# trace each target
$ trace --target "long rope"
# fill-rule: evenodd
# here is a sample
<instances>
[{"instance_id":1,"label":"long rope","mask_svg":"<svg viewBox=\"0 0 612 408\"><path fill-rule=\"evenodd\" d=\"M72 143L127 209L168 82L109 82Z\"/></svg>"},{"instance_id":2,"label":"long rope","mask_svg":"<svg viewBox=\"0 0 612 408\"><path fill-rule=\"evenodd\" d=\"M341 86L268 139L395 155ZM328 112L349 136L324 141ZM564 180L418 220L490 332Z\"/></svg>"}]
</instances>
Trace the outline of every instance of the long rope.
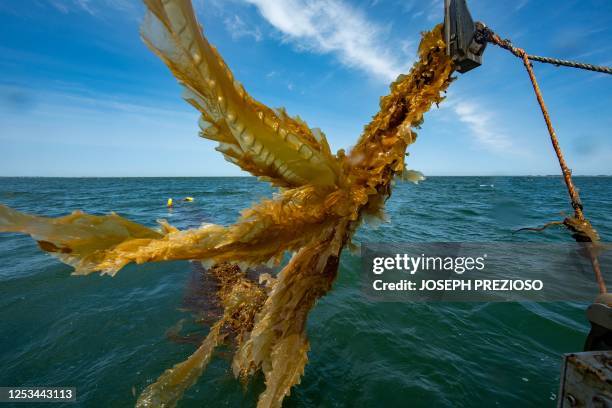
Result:
<instances>
[{"instance_id":1,"label":"long rope","mask_svg":"<svg viewBox=\"0 0 612 408\"><path fill-rule=\"evenodd\" d=\"M501 38L481 22L476 22L476 27L475 40L480 43L491 42L511 52L516 56L522 59L525 54L529 60L545 63L548 63L557 66L562 66L587 70L608 74L612 74L612 67L604 66L599 66L591 64L579 62L546 57L527 54L522 48L514 47L510 40Z\"/></svg>"},{"instance_id":2,"label":"long rope","mask_svg":"<svg viewBox=\"0 0 612 408\"><path fill-rule=\"evenodd\" d=\"M563 66L582 69L603 73L608 74L612 74L612 67L600 66L584 63L572 61L532 55L528 55L528 59L535 61L552 64L558 66Z\"/></svg>"},{"instance_id":3,"label":"long rope","mask_svg":"<svg viewBox=\"0 0 612 408\"><path fill-rule=\"evenodd\" d=\"M599 238L596 232L584 215L583 208L577 189L576 189L571 176L571 171L567 165L561 149L540 89L535 76L533 69L529 60L540 60L541 57L536 57L528 55L523 49L513 46L509 40L501 38L487 27L481 26L479 29L479 34L481 39L494 44L509 51L522 60L530 78L550 136L550 139L559 162L567 189L574 211L574 215L573 219L568 217L562 223L573 232L573 237L579 242L596 242ZM608 292L602 275L597 255L590 244L588 250L591 262L601 295ZM607 73L612 73L612 69L606 68L611 71Z\"/></svg>"}]
</instances>

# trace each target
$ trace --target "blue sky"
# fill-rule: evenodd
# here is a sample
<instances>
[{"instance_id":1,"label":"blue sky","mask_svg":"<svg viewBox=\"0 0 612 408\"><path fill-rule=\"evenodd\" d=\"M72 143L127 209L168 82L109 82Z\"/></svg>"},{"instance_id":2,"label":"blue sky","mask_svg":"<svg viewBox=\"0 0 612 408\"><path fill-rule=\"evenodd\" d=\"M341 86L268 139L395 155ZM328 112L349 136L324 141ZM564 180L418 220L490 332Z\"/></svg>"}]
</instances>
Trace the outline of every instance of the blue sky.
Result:
<instances>
[{"instance_id":1,"label":"blue sky","mask_svg":"<svg viewBox=\"0 0 612 408\"><path fill-rule=\"evenodd\" d=\"M133 0L0 0L0 141L1 145L0 176L215 176L243 174L214 151L214 143L197 137L197 113L180 98L181 89L167 69L142 43L137 32L144 6ZM387 93L389 80L408 69L413 61L420 34L442 20L442 0L195 0L198 16L210 41L219 49L236 76L253 96L272 107L285 106L290 114L302 116L312 127L322 128L334 149L350 147L378 107L379 97ZM449 90L448 100L427 115L416 144L411 148L408 166L430 175L559 174L558 168L528 77L519 60L489 45L483 66L459 77ZM509 1L469 0L472 15L531 53L612 66L612 3L608 0L525 0ZM575 174L612 174L612 76L535 64L536 73L567 159Z\"/></svg>"}]
</instances>

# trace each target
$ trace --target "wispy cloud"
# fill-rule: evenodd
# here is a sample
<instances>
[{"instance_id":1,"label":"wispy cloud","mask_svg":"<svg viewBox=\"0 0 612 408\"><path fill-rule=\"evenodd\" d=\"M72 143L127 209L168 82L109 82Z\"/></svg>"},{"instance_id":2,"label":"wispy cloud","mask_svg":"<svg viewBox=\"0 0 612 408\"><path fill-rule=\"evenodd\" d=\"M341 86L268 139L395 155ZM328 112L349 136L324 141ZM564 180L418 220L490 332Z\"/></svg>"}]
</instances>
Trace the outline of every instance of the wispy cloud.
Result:
<instances>
[{"instance_id":1,"label":"wispy cloud","mask_svg":"<svg viewBox=\"0 0 612 408\"><path fill-rule=\"evenodd\" d=\"M496 123L494 114L476 102L472 101L467 101L459 99L449 101L448 105L457 116L459 120L467 126L478 145L489 150L500 152L501 151L507 152L515 149L511 141L500 127Z\"/></svg>"},{"instance_id":2,"label":"wispy cloud","mask_svg":"<svg viewBox=\"0 0 612 408\"><path fill-rule=\"evenodd\" d=\"M346 66L359 69L373 76L386 81L391 80L407 68L407 64L399 62L397 56L388 45L384 33L384 28L369 20L364 13L340 0L244 0L256 6L263 17L277 30L282 34L285 41L292 43L300 49L321 53L333 54Z\"/></svg>"},{"instance_id":3,"label":"wispy cloud","mask_svg":"<svg viewBox=\"0 0 612 408\"><path fill-rule=\"evenodd\" d=\"M529 1L530 0L520 0L516 3L515 7L515 11L518 11L525 7Z\"/></svg>"},{"instance_id":4,"label":"wispy cloud","mask_svg":"<svg viewBox=\"0 0 612 408\"><path fill-rule=\"evenodd\" d=\"M245 37L250 37L257 41L261 41L263 37L260 28L256 27L250 28L238 15L234 15L225 19L224 22L226 28L232 37L232 39L236 40Z\"/></svg>"},{"instance_id":5,"label":"wispy cloud","mask_svg":"<svg viewBox=\"0 0 612 408\"><path fill-rule=\"evenodd\" d=\"M99 16L102 11L109 10L125 12L135 12L137 8L138 2L131 0L98 0L94 1L90 0L48 0L48 3L59 11L65 14L72 12L84 12L94 16Z\"/></svg>"},{"instance_id":6,"label":"wispy cloud","mask_svg":"<svg viewBox=\"0 0 612 408\"><path fill-rule=\"evenodd\" d=\"M67 5L60 1L49 0L51 1L48 2L55 8L62 13L65 14L69 13L69 9Z\"/></svg>"},{"instance_id":7,"label":"wispy cloud","mask_svg":"<svg viewBox=\"0 0 612 408\"><path fill-rule=\"evenodd\" d=\"M50 4L62 13L67 14L72 11L78 11L85 12L91 15L96 15L97 11L90 0L49 0Z\"/></svg>"}]
</instances>

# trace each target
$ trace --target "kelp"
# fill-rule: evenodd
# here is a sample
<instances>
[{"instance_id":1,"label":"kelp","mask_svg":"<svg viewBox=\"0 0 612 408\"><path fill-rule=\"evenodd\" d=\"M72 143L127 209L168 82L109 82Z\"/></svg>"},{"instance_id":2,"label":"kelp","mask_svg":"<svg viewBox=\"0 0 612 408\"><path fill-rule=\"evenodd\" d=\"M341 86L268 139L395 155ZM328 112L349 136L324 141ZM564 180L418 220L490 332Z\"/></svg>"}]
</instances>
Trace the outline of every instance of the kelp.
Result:
<instances>
[{"instance_id":1,"label":"kelp","mask_svg":"<svg viewBox=\"0 0 612 408\"><path fill-rule=\"evenodd\" d=\"M252 329L255 316L262 306L266 298L266 294L263 287L246 278L245 274L236 265L220 264L210 269L210 273L219 281L219 288L217 294L220 305L224 308L224 313L221 319L212 325L208 334L197 350L184 361L165 371L156 382L146 387L137 400L136 407L173 407L178 402L186 389L194 384L211 359L214 349L221 344L228 334L233 335L237 345L243 344L245 337Z\"/></svg>"},{"instance_id":2,"label":"kelp","mask_svg":"<svg viewBox=\"0 0 612 408\"><path fill-rule=\"evenodd\" d=\"M185 361L168 370L139 397L137 406L174 406L185 390L195 382L211 358L215 347L233 337L236 350L232 362L233 375L245 382L259 371L264 372L266 389L259 397L258 407L280 407L284 398L300 380L306 363L309 346L305 330L308 314L318 299L329 291L337 274L340 256L359 224L367 217L383 218L384 201L390 196L394 178L421 179L421 175L405 168L406 148L417 139L414 129L422 124L424 113L443 99L443 93L451 81L452 63L446 55L441 25L424 34L418 50L418 60L407 75L401 75L390 85L390 94L380 99L380 109L349 153L332 154L324 135L318 130L309 129L299 118L290 118L283 109L273 110L254 100L234 78L223 60L202 34L190 3L186 0L144 0L149 10L142 29L145 41L166 64L187 91L186 99L201 112L202 136L219 142L219 149L229 161L282 189L274 196L244 211L235 224L228 226L206 224L199 228L181 231L161 220L159 231L136 224L117 215L95 216L78 213L56 219L31 216L0 206L0 231L19 232L32 235L43 249L74 267L77 275L98 271L112 275L127 264L181 259L200 260L213 267L210 272L220 280L218 296L224 311L199 348ZM245 268L265 264L279 266L286 252L294 254L276 277L264 277L265 285L252 281L244 272Z\"/></svg>"}]
</instances>

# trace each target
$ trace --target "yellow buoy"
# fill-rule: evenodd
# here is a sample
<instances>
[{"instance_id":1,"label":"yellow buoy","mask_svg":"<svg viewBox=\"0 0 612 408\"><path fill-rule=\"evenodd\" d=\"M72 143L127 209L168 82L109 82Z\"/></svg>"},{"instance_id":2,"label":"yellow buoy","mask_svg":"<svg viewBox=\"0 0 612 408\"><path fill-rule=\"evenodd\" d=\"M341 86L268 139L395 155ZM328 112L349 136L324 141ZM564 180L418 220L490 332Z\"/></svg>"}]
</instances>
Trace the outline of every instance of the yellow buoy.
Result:
<instances>
[{"instance_id":1,"label":"yellow buoy","mask_svg":"<svg viewBox=\"0 0 612 408\"><path fill-rule=\"evenodd\" d=\"M168 198L167 205L167 207L172 207L173 205L173 200L172 198Z\"/></svg>"},{"instance_id":2,"label":"yellow buoy","mask_svg":"<svg viewBox=\"0 0 612 408\"><path fill-rule=\"evenodd\" d=\"M184 201L189 202L195 201L194 200L194 198L192 197L186 197L185 196Z\"/></svg>"}]
</instances>

